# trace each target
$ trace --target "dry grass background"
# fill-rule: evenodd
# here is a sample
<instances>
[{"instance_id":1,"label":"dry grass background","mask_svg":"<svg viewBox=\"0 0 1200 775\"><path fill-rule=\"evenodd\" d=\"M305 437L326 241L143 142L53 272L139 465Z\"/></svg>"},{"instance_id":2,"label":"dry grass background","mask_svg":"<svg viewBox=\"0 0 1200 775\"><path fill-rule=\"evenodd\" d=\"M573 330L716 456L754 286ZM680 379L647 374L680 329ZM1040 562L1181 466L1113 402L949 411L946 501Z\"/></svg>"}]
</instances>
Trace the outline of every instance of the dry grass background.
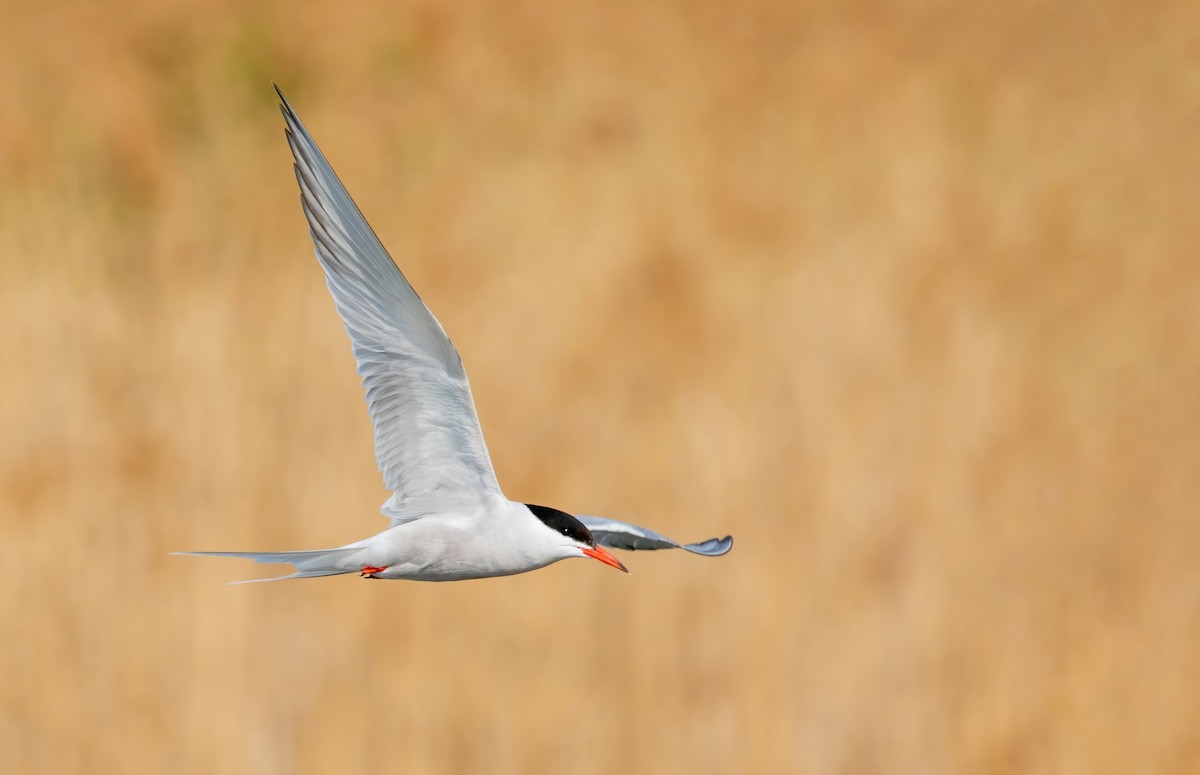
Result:
<instances>
[{"instance_id":1,"label":"dry grass background","mask_svg":"<svg viewBox=\"0 0 1200 775\"><path fill-rule=\"evenodd\" d=\"M127 0L115 5L4 2L0 38L0 661L0 746L9 772L1182 773L1200 770L1200 262L1200 14L1193 3L648 3L318 4ZM528 577L445 585L369 583L350 578L245 587L221 586L260 570L242 563L167 557L168 550L323 548L382 529L368 423L347 344L312 257L269 80L278 80L466 359L499 477L511 497L640 521L684 539L734 532L739 543L727 559L629 554L630 578L591 563L563 563Z\"/></svg>"}]
</instances>

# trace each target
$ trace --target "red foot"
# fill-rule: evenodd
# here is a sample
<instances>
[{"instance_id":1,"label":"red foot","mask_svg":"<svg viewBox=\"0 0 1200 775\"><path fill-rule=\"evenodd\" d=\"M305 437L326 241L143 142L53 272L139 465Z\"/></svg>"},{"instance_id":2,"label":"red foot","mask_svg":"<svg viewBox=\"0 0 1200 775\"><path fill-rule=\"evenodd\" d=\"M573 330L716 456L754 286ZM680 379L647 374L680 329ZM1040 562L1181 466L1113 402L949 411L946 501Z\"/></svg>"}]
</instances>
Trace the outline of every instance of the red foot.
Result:
<instances>
[{"instance_id":1,"label":"red foot","mask_svg":"<svg viewBox=\"0 0 1200 775\"><path fill-rule=\"evenodd\" d=\"M366 566L361 569L361 577L373 578L373 574L385 571L387 566L380 567Z\"/></svg>"}]
</instances>

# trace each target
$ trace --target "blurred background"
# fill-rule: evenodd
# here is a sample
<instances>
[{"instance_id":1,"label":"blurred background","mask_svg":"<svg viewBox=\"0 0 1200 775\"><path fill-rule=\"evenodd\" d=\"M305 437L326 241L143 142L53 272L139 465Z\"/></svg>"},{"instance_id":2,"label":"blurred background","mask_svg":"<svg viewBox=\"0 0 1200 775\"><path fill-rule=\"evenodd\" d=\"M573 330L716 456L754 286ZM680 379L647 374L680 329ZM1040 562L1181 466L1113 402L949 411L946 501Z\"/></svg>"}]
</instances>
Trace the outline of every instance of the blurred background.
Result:
<instances>
[{"instance_id":1,"label":"blurred background","mask_svg":"<svg viewBox=\"0 0 1200 775\"><path fill-rule=\"evenodd\" d=\"M11 772L430 773L1191 773L1200 769L1200 262L1200 37L1195 3L681 2L325 3L125 0L103 5L5 0L0 35L0 539L0 746ZM563 563L524 577L453 584L368 583L354 577L230 588L222 582L271 573L250 563L167 556L174 549L320 549L384 529L368 419L347 342L312 254L270 81L278 80L403 269L451 334L468 366L498 476L511 498L636 521L687 541L734 533L735 551L718 561L674 553L625 555L631 577L592 563Z\"/></svg>"}]
</instances>

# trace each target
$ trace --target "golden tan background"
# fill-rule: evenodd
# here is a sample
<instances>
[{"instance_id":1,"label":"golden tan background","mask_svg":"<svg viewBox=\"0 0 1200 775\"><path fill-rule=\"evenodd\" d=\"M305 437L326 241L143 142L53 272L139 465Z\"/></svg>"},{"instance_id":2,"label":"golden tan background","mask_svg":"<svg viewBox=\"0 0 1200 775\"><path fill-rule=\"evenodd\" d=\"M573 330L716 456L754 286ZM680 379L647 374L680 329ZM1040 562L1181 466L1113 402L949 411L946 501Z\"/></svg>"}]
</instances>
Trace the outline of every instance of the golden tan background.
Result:
<instances>
[{"instance_id":1,"label":"golden tan background","mask_svg":"<svg viewBox=\"0 0 1200 775\"><path fill-rule=\"evenodd\" d=\"M117 4L4 3L0 35L0 747L10 772L326 773L1187 773L1200 771L1200 50L1195 3L494 3L484 7L377 0L355 7L131 0ZM166 556L179 549L287 549L335 546L384 528L368 422L346 339L312 257L270 80L278 80L467 362L498 473L510 497L642 522L689 541L732 531L739 543L722 561L671 553L628 555L629 578L593 563L564 563L525 577L445 585L367 583L354 577L231 588L221 582L268 572L245 563Z\"/></svg>"}]
</instances>

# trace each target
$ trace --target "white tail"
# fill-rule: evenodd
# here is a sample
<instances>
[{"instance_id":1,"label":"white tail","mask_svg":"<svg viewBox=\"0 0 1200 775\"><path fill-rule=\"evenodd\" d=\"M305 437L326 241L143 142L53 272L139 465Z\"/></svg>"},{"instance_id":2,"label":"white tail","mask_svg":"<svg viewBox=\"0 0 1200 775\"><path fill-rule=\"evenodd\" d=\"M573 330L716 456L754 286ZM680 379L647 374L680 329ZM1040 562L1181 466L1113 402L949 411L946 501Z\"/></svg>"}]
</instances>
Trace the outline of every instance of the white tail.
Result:
<instances>
[{"instance_id":1,"label":"white tail","mask_svg":"<svg viewBox=\"0 0 1200 775\"><path fill-rule=\"evenodd\" d=\"M346 574L356 571L340 565L337 561L347 554L359 551L356 547L334 549L286 552L173 552L174 555L231 557L255 560L256 563L293 565L295 573L276 577L229 582L231 584L241 584L301 578L310 578Z\"/></svg>"}]
</instances>

